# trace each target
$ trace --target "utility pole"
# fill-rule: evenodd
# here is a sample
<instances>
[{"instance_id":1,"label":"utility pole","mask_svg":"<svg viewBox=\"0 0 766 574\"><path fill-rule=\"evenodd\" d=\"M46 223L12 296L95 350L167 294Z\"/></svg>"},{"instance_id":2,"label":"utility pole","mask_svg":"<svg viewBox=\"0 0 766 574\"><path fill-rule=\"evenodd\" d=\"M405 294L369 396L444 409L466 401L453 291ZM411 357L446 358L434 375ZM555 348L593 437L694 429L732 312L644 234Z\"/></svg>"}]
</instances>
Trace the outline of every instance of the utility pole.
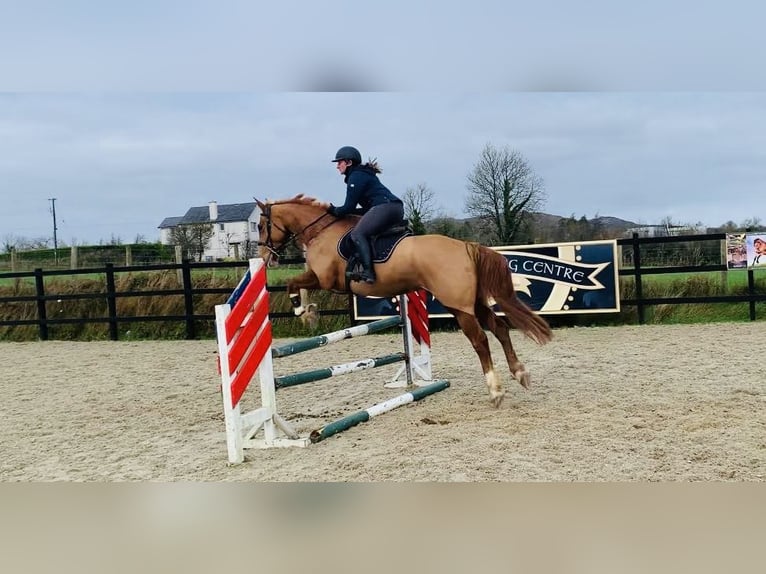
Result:
<instances>
[{"instance_id":1,"label":"utility pole","mask_svg":"<svg viewBox=\"0 0 766 574\"><path fill-rule=\"evenodd\" d=\"M56 198L50 198L49 200L51 203L52 208L53 226L54 255L54 259L57 266L58 263L57 244L57 228L56 219L55 204Z\"/></svg>"}]
</instances>

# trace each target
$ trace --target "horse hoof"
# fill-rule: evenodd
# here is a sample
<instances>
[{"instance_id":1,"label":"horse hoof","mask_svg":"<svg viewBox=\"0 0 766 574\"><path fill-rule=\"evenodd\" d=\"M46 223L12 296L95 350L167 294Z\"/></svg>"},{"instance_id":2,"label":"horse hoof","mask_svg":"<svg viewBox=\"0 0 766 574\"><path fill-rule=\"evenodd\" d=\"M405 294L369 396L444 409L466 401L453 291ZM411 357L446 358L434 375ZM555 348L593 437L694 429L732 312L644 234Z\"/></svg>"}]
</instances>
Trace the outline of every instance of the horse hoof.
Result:
<instances>
[{"instance_id":1,"label":"horse hoof","mask_svg":"<svg viewBox=\"0 0 766 574\"><path fill-rule=\"evenodd\" d=\"M505 394L504 390L499 392L490 392L490 402L494 408L499 408L504 400Z\"/></svg>"},{"instance_id":2,"label":"horse hoof","mask_svg":"<svg viewBox=\"0 0 766 574\"><path fill-rule=\"evenodd\" d=\"M490 404L498 410L503 403L503 399L505 398L505 393L496 396L489 399Z\"/></svg>"},{"instance_id":3,"label":"horse hoof","mask_svg":"<svg viewBox=\"0 0 766 574\"><path fill-rule=\"evenodd\" d=\"M514 377L521 385L524 389L529 389L530 385L530 380L531 380L529 372L524 369L515 372Z\"/></svg>"}]
</instances>

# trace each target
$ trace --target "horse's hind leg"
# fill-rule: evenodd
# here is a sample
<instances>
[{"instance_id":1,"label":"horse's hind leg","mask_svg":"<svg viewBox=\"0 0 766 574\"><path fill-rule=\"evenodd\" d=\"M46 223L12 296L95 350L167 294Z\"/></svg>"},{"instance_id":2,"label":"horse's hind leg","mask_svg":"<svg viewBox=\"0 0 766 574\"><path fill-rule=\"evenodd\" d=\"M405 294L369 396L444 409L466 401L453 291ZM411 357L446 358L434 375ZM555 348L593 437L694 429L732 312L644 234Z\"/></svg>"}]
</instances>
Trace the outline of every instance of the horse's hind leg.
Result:
<instances>
[{"instance_id":1,"label":"horse's hind leg","mask_svg":"<svg viewBox=\"0 0 766 574\"><path fill-rule=\"evenodd\" d=\"M481 303L477 302L475 309L476 316L484 327L490 330L502 346L509 368L513 377L525 388L529 388L530 378L529 373L524 366L519 360L513 347L510 335L510 323L506 317L496 315L494 311Z\"/></svg>"},{"instance_id":2,"label":"horse's hind leg","mask_svg":"<svg viewBox=\"0 0 766 574\"><path fill-rule=\"evenodd\" d=\"M485 333L476 316L463 311L447 308L455 316L462 331L471 343L479 358L486 381L492 405L498 408L504 399L505 392L495 371L493 362L490 353L489 342Z\"/></svg>"}]
</instances>

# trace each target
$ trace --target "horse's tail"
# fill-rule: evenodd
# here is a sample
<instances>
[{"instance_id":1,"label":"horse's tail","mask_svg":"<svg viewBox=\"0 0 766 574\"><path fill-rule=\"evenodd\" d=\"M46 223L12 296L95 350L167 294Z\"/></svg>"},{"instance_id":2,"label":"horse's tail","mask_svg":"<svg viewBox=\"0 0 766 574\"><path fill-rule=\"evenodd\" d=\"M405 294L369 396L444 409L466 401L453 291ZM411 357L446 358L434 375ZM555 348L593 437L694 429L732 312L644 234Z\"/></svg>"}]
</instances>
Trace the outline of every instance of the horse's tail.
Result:
<instances>
[{"instance_id":1,"label":"horse's tail","mask_svg":"<svg viewBox=\"0 0 766 574\"><path fill-rule=\"evenodd\" d=\"M517 297L513 284L511 272L506 258L498 252L477 243L466 242L467 249L475 264L477 273L477 301L484 302L494 300L505 314L512 325L536 342L541 345L550 341L552 337L551 328L545 320L534 312Z\"/></svg>"}]
</instances>

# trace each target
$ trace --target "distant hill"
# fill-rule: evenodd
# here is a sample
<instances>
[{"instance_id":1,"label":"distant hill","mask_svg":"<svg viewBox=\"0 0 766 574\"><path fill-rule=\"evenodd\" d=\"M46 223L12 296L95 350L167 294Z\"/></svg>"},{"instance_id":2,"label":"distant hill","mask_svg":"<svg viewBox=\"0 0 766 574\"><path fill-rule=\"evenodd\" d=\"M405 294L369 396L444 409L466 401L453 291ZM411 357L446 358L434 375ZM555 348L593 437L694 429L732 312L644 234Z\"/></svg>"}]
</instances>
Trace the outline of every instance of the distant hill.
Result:
<instances>
[{"instance_id":1,"label":"distant hill","mask_svg":"<svg viewBox=\"0 0 766 574\"><path fill-rule=\"evenodd\" d=\"M636 223L611 216L600 216L595 218L589 218L588 222L598 224L604 229L615 232L623 232L627 229L638 226ZM539 212L533 214L536 223L545 226L556 226L563 219L569 219L567 217Z\"/></svg>"},{"instance_id":2,"label":"distant hill","mask_svg":"<svg viewBox=\"0 0 766 574\"><path fill-rule=\"evenodd\" d=\"M588 219L589 222L598 224L611 235L615 237L619 237L628 229L640 226L637 223L619 218L610 216L601 216ZM567 217L539 212L533 214L534 224L538 227L553 228L557 227L560 221L569 217ZM445 218L460 223L468 222L471 223L476 223L476 218Z\"/></svg>"},{"instance_id":3,"label":"distant hill","mask_svg":"<svg viewBox=\"0 0 766 574\"><path fill-rule=\"evenodd\" d=\"M612 217L608 215L602 215L595 217L587 220L592 223L597 223L607 229L614 229L623 231L632 227L639 227L638 223L617 217ZM544 213L540 212L532 214L536 223L545 226L555 226L563 219L570 219L561 215L554 215L550 213ZM459 223L476 223L476 217L466 217L462 218L454 217L445 217L445 219Z\"/></svg>"},{"instance_id":4,"label":"distant hill","mask_svg":"<svg viewBox=\"0 0 766 574\"><path fill-rule=\"evenodd\" d=\"M590 221L595 221L607 228L615 228L626 229L640 226L639 224L634 222L615 217L609 216L600 216Z\"/></svg>"},{"instance_id":5,"label":"distant hill","mask_svg":"<svg viewBox=\"0 0 766 574\"><path fill-rule=\"evenodd\" d=\"M627 229L633 228L639 225L634 222L611 216L600 216L593 218L587 218L590 223L598 226L610 235L617 237L625 233ZM534 213L536 224L547 227L554 227L558 225L561 220L569 218L567 217L543 213Z\"/></svg>"}]
</instances>

